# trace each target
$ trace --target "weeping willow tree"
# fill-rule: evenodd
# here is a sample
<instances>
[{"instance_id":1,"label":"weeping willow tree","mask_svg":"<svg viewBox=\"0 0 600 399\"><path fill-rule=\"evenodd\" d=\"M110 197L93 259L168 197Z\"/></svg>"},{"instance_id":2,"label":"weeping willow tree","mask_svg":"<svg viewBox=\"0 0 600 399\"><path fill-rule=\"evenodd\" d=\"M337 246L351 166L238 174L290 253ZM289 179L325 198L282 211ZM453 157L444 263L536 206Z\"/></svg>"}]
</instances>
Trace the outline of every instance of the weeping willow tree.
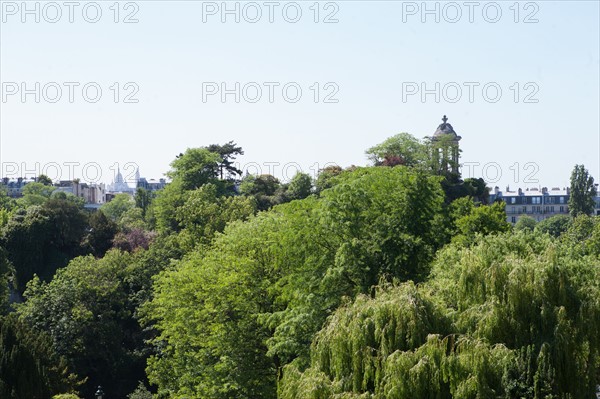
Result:
<instances>
[{"instance_id":1,"label":"weeping willow tree","mask_svg":"<svg viewBox=\"0 0 600 399\"><path fill-rule=\"evenodd\" d=\"M361 296L353 303L339 309L317 335L311 347L311 364L305 371L293 363L286 367L279 388L279 396L284 399L367 398L387 399L404 398L593 398L599 381L600 351L600 263L596 255L575 257L554 239L547 235L525 232L480 238L470 249L453 245L440 252L434 265L430 280L417 288L410 283L395 287L382 287L374 297Z\"/></svg>"},{"instance_id":2,"label":"weeping willow tree","mask_svg":"<svg viewBox=\"0 0 600 399\"><path fill-rule=\"evenodd\" d=\"M286 399L363 398L384 398L393 399L493 397L502 390L502 379L505 368L513 358L512 352L502 345L492 346L482 341L452 333L451 320L444 314L444 310L434 300L410 283L379 289L375 297L361 296L352 304L337 311L324 329L320 331L312 345L311 367L302 373L294 363L285 368L279 391L280 397Z\"/></svg>"},{"instance_id":3,"label":"weeping willow tree","mask_svg":"<svg viewBox=\"0 0 600 399\"><path fill-rule=\"evenodd\" d=\"M534 397L545 397L544 390L556 396L579 398L592 397L598 380L600 340L600 263L596 256L575 256L548 236L521 233L514 235L487 238L472 250L452 248L442 253L433 270L431 285L444 303L449 304L457 330L493 344L500 343L519 353L520 367L532 363L527 379L533 380ZM525 384L524 392L519 392L518 396L525 396L532 384Z\"/></svg>"}]
</instances>

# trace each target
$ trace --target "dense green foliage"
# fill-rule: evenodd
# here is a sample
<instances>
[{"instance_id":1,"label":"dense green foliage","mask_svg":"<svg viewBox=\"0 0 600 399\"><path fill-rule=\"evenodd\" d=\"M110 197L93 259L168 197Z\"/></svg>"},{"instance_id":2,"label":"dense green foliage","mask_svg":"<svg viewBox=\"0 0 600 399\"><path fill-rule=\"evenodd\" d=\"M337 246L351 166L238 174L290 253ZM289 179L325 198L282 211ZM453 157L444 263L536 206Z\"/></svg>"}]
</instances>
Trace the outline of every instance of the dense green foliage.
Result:
<instances>
[{"instance_id":1,"label":"dense green foliage","mask_svg":"<svg viewBox=\"0 0 600 399\"><path fill-rule=\"evenodd\" d=\"M50 186L37 182L28 183L22 190L23 197L18 199L18 203L23 207L27 207L33 205L42 205L53 194L54 188Z\"/></svg>"},{"instance_id":2,"label":"dense green foliage","mask_svg":"<svg viewBox=\"0 0 600 399\"><path fill-rule=\"evenodd\" d=\"M217 164L218 176L221 181L227 181L231 182L236 180L234 179L243 173L234 165L234 161L238 155L243 155L244 153L242 147L238 146L234 141L230 141L222 145L217 144L213 144L206 147L207 150L218 155L220 159Z\"/></svg>"},{"instance_id":3,"label":"dense green foliage","mask_svg":"<svg viewBox=\"0 0 600 399\"><path fill-rule=\"evenodd\" d=\"M9 296L9 291L12 284L11 278L14 273L12 266L8 260L6 252L1 246L0 249L0 314L4 314L7 309Z\"/></svg>"},{"instance_id":4,"label":"dense green foliage","mask_svg":"<svg viewBox=\"0 0 600 399\"><path fill-rule=\"evenodd\" d=\"M4 228L1 241L16 272L16 281L19 291L23 291L27 282L36 274L48 281L57 269L66 265L71 258L81 254L81 241L85 233L86 225L86 216L79 206L70 201L61 199L49 199L42 205L34 205L24 209L17 210Z\"/></svg>"},{"instance_id":5,"label":"dense green foliage","mask_svg":"<svg viewBox=\"0 0 600 399\"><path fill-rule=\"evenodd\" d=\"M336 176L342 173L343 169L338 166L330 165L320 170L319 174L315 182L315 191L318 195L324 190L330 188L334 185Z\"/></svg>"},{"instance_id":6,"label":"dense green foliage","mask_svg":"<svg viewBox=\"0 0 600 399\"><path fill-rule=\"evenodd\" d=\"M464 245L468 245L474 243L479 235L486 235L499 232L505 232L510 230L511 226L506 220L506 215L504 209L504 203L495 203L489 206L473 206L469 201L468 212L456 217L455 224L457 228L457 234L451 239ZM464 213L464 209L461 211Z\"/></svg>"},{"instance_id":7,"label":"dense green foliage","mask_svg":"<svg viewBox=\"0 0 600 399\"><path fill-rule=\"evenodd\" d=\"M514 227L516 229L514 230L522 231L520 230L527 231L532 231L536 228L537 222L535 219L527 215L525 215L520 217Z\"/></svg>"},{"instance_id":8,"label":"dense green foliage","mask_svg":"<svg viewBox=\"0 0 600 399\"><path fill-rule=\"evenodd\" d=\"M89 396L97 385L110 382L110 391L117 396L123 396L134 389L138 381L144 378L145 359L150 352L144 342L153 335L142 329L135 319L138 307L149 299L152 285L152 277L169 266L172 260L180 259L182 253L177 242L168 237L157 240L151 249L130 254L113 250L100 259L96 259L91 256L76 258L65 268L58 271L51 283L45 283L36 278L29 283L25 294L26 302L17 308L21 318L37 330L47 332L53 340L53 346L59 354L66 358L71 368L79 375L89 379L81 390Z\"/></svg>"},{"instance_id":9,"label":"dense green foliage","mask_svg":"<svg viewBox=\"0 0 600 399\"><path fill-rule=\"evenodd\" d=\"M218 238L213 250L205 255L194 253L177 268L163 273L155 288L156 298L144 307L146 317L156 321L156 327L161 333L155 340L159 353L149 361L149 377L151 382L157 385L163 397L212 397L244 397L269 398L275 383L275 369L265 354L264 340L268 337L253 316L269 310L269 301L264 298L270 282L264 250L262 223L250 221L250 223L231 226L232 233ZM242 255L245 253L255 253L258 260ZM234 247L240 251L240 255L236 254Z\"/></svg>"},{"instance_id":10,"label":"dense green foliage","mask_svg":"<svg viewBox=\"0 0 600 399\"><path fill-rule=\"evenodd\" d=\"M88 222L89 228L87 233L83 239L83 245L86 250L97 257L102 257L112 246L114 237L118 231L118 227L116 223L105 216L103 210L99 210L90 215Z\"/></svg>"},{"instance_id":11,"label":"dense green foliage","mask_svg":"<svg viewBox=\"0 0 600 399\"><path fill-rule=\"evenodd\" d=\"M153 395L152 394L142 382L141 381L136 389L136 390L127 396L127 399L152 399Z\"/></svg>"},{"instance_id":12,"label":"dense green foliage","mask_svg":"<svg viewBox=\"0 0 600 399\"><path fill-rule=\"evenodd\" d=\"M121 193L116 195L111 201L106 203L101 206L101 210L104 215L112 221L116 223L129 211L134 208L136 204L134 200L130 195L125 193Z\"/></svg>"},{"instance_id":13,"label":"dense green foliage","mask_svg":"<svg viewBox=\"0 0 600 399\"><path fill-rule=\"evenodd\" d=\"M582 214L585 215L592 215L594 208L594 198L597 194L597 190L594 184L594 179L587 170L584 165L575 165L571 175L570 182L569 211L571 216L575 217Z\"/></svg>"},{"instance_id":14,"label":"dense green foliage","mask_svg":"<svg viewBox=\"0 0 600 399\"><path fill-rule=\"evenodd\" d=\"M397 165L416 166L426 166L429 162L429 149L427 143L424 142L407 133L401 133L387 139L383 142L367 150L366 153L368 157L374 165L378 165L393 166Z\"/></svg>"},{"instance_id":15,"label":"dense green foliage","mask_svg":"<svg viewBox=\"0 0 600 399\"><path fill-rule=\"evenodd\" d=\"M155 341L159 353L151 359L149 370L150 381L159 386L159 392L166 397L271 397L275 395L275 380L278 369L292 361L299 365L308 364L310 343L329 315L348 298L369 292L381 279L424 280L439 243L436 216L442 209L443 195L438 178L403 167L359 169L339 175L334 187L321 193L321 197L283 205L246 222L230 225L225 234L218 237L209 252L197 251L177 268L163 273L156 282L156 297L145 308L147 323L154 323L161 333ZM479 233L490 233L499 223L484 229L484 222L476 218ZM488 215L475 207L474 213Z\"/></svg>"},{"instance_id":16,"label":"dense green foliage","mask_svg":"<svg viewBox=\"0 0 600 399\"><path fill-rule=\"evenodd\" d=\"M285 368L280 393L282 398L429 398L525 397L530 398L564 397L581 398L593 397L598 379L600 351L600 292L598 258L573 259L562 251L557 243L544 236L523 233L485 238L469 249L451 246L442 251L434 264L431 279L419 289L409 283L397 286L383 286L374 297L361 296L353 303L339 309L317 335L311 347L311 366L303 372L292 365Z\"/></svg>"},{"instance_id":17,"label":"dense green foliage","mask_svg":"<svg viewBox=\"0 0 600 399\"><path fill-rule=\"evenodd\" d=\"M549 218L543 220L539 222L535 226L535 230L540 232L549 234L554 237L559 237L563 233L567 231L572 222L572 218L567 215L556 215Z\"/></svg>"},{"instance_id":18,"label":"dense green foliage","mask_svg":"<svg viewBox=\"0 0 600 399\"><path fill-rule=\"evenodd\" d=\"M14 315L0 317L0 397L8 399L47 399L53 395L76 390L77 382L76 377L68 372L65 359L58 356L54 351L49 338L44 333L33 330Z\"/></svg>"},{"instance_id":19,"label":"dense green foliage","mask_svg":"<svg viewBox=\"0 0 600 399\"><path fill-rule=\"evenodd\" d=\"M59 270L50 283L44 283L37 279L31 280L24 295L27 301L19 307L19 313L27 323L40 331L47 331L52 338L57 352L68 360L71 368L81 375L90 377L90 389L105 381L110 381L114 392L129 392L135 387L127 385L130 379L139 380L143 375L131 375L132 371L141 372L144 360L136 351L142 338L140 329L132 320L133 308L127 287L128 267L132 256L114 251L107 254L104 258L97 260L90 256L76 258L66 268Z\"/></svg>"},{"instance_id":20,"label":"dense green foliage","mask_svg":"<svg viewBox=\"0 0 600 399\"><path fill-rule=\"evenodd\" d=\"M600 377L600 219L582 214L574 218L559 216L539 222L522 217L512 229L501 202L490 204L484 179L465 179L433 162L430 143L402 133L366 151L376 167L325 167L314 180L301 172L285 183L270 175L242 175L233 162L244 151L233 142L186 150L171 163L170 184L155 193L139 188L134 196L118 195L98 212L85 212L80 198L54 190L46 179L28 185L23 197L15 201L0 193L0 398L91 397L101 384L108 398L301 399L592 398ZM14 303L19 292L24 292L24 303Z\"/></svg>"},{"instance_id":21,"label":"dense green foliage","mask_svg":"<svg viewBox=\"0 0 600 399\"><path fill-rule=\"evenodd\" d=\"M287 188L287 192L286 193L289 198L293 200L299 199L303 199L307 197L311 194L312 188L312 180L308 174L298 172L293 178L292 178Z\"/></svg>"},{"instance_id":22,"label":"dense green foliage","mask_svg":"<svg viewBox=\"0 0 600 399\"><path fill-rule=\"evenodd\" d=\"M243 196L255 198L254 199L257 205L258 210L267 210L278 204L284 203L286 201L285 194L285 189L281 184L278 179L271 175L260 175L256 176L252 175L246 175L240 184L239 191Z\"/></svg>"},{"instance_id":23,"label":"dense green foliage","mask_svg":"<svg viewBox=\"0 0 600 399\"><path fill-rule=\"evenodd\" d=\"M141 187L137 187L135 194L134 199L136 207L140 209L142 218L146 217L146 213L152 202L155 196L155 193Z\"/></svg>"}]
</instances>

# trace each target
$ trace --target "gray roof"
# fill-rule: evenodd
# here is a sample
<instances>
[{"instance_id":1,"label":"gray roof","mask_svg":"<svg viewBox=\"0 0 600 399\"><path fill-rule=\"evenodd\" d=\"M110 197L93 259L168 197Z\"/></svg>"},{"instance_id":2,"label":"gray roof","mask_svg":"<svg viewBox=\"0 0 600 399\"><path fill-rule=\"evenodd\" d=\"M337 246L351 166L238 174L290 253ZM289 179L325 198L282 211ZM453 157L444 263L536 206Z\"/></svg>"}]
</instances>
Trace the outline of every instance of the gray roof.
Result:
<instances>
[{"instance_id":1,"label":"gray roof","mask_svg":"<svg viewBox=\"0 0 600 399\"><path fill-rule=\"evenodd\" d=\"M520 195L518 191L507 191L501 192L503 197L513 197L523 196L530 197L546 195L555 196L568 196L567 189L550 189L544 194L541 189L535 188L530 188L528 189L524 189Z\"/></svg>"},{"instance_id":2,"label":"gray roof","mask_svg":"<svg viewBox=\"0 0 600 399\"><path fill-rule=\"evenodd\" d=\"M447 118L445 114L442 119L443 123L439 125L433 135L434 140L439 137L443 136L450 135L452 136L454 140L459 141L461 138L461 136L458 136L456 132L454 130L451 124L447 123L448 118Z\"/></svg>"}]
</instances>

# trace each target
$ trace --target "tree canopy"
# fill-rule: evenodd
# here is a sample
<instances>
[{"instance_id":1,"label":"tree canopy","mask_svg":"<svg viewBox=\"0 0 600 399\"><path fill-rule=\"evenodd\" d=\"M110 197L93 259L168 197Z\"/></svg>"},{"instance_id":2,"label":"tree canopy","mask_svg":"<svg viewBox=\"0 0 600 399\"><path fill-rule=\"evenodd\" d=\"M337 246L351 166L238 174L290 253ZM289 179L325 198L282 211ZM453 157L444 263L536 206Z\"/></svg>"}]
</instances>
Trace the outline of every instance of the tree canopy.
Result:
<instances>
[{"instance_id":1,"label":"tree canopy","mask_svg":"<svg viewBox=\"0 0 600 399\"><path fill-rule=\"evenodd\" d=\"M442 251L434 264L431 279L419 288L410 283L380 287L375 297L361 296L352 303L338 309L315 338L311 347L311 366L304 371L292 364L286 367L280 390L281 398L330 398L335 397L402 398L549 397L593 397L598 377L600 307L597 300L599 286L597 260L582 258L574 259L558 249L548 236L519 233L485 237L470 249L454 245Z\"/></svg>"},{"instance_id":2,"label":"tree canopy","mask_svg":"<svg viewBox=\"0 0 600 399\"><path fill-rule=\"evenodd\" d=\"M572 218L567 215L556 215L549 218L545 219L541 221L536 224L535 229L540 232L549 234L555 237L559 237L563 232L567 231L572 222Z\"/></svg>"},{"instance_id":3,"label":"tree canopy","mask_svg":"<svg viewBox=\"0 0 600 399\"><path fill-rule=\"evenodd\" d=\"M131 301L133 297L127 282L131 277L131 266L136 260L130 255L117 251L111 251L101 259L96 259L92 256L80 257L73 260L63 269L59 270L52 281L47 283L35 278L29 283L24 295L26 302L18 307L19 315L37 331L47 332L52 340L52 347L67 360L67 365L80 376L89 378L82 391L88 396L93 394L93 390L97 385L110 382L112 391L122 395L133 390L137 381L143 377L144 356L137 351L142 345L143 335L139 326L132 318L134 310Z\"/></svg>"},{"instance_id":4,"label":"tree canopy","mask_svg":"<svg viewBox=\"0 0 600 399\"><path fill-rule=\"evenodd\" d=\"M67 200L57 199L48 199L42 206L32 206L15 212L4 229L1 240L2 245L7 251L8 257L15 269L17 286L22 293L26 284L32 277L34 272L44 279L49 280L57 269L66 265L70 259L81 253L81 242L84 236L87 225L87 217L77 204Z\"/></svg>"},{"instance_id":5,"label":"tree canopy","mask_svg":"<svg viewBox=\"0 0 600 399\"><path fill-rule=\"evenodd\" d=\"M429 162L429 153L427 144L424 142L407 133L400 133L387 139L381 143L368 149L366 153L369 159L375 165L383 165L392 166L396 165L417 166L419 165L424 166Z\"/></svg>"},{"instance_id":6,"label":"tree canopy","mask_svg":"<svg viewBox=\"0 0 600 399\"><path fill-rule=\"evenodd\" d=\"M98 384L104 387L107 397L206 399L360 399L592 398L600 377L600 217L590 217L582 206L576 217L555 217L539 222L523 217L513 229L500 201L489 205L488 187L482 178L461 179L459 174L432 164L430 143L402 133L366 151L375 166L325 167L314 180L301 172L285 183L270 175L246 175L242 180L234 160L244 151L234 142L187 149L171 163L170 182L155 193L139 188L134 196L120 194L95 213L84 210L81 199L40 183L33 183L23 198L15 202L0 189L0 396L9 398L92 397ZM582 166L573 173L585 200L592 194L593 182Z\"/></svg>"},{"instance_id":7,"label":"tree canopy","mask_svg":"<svg viewBox=\"0 0 600 399\"><path fill-rule=\"evenodd\" d=\"M75 392L79 384L75 375L70 373L65 359L55 353L50 339L45 333L33 330L25 323L21 321L14 315L0 317L0 397L8 399L45 399L59 393Z\"/></svg>"},{"instance_id":8,"label":"tree canopy","mask_svg":"<svg viewBox=\"0 0 600 399\"><path fill-rule=\"evenodd\" d=\"M230 141L222 145L213 144L206 147L207 150L220 156L220 160L218 163L218 177L222 180L234 180L243 173L233 164L236 157L244 154L242 147L238 146L234 141Z\"/></svg>"},{"instance_id":9,"label":"tree canopy","mask_svg":"<svg viewBox=\"0 0 600 399\"><path fill-rule=\"evenodd\" d=\"M594 183L594 178L590 176L588 170L582 165L575 165L571 175L570 184L569 209L571 216L575 217L582 214L586 215L590 215L593 213L595 204L594 199L597 193L597 190Z\"/></svg>"},{"instance_id":10,"label":"tree canopy","mask_svg":"<svg viewBox=\"0 0 600 399\"><path fill-rule=\"evenodd\" d=\"M164 272L157 281L156 297L148 304L145 313L149 322L154 322L161 333L155 343L163 350L150 361L150 379L166 396L235 397L270 397L275 395L273 379L278 365L306 357L308 345L327 317L340 303L343 296L353 296L369 290L380 278L423 279L434 252L433 219L443 200L438 178L401 168L386 169L374 168L355 171L319 199L310 197L301 202L281 205L244 223L233 223L216 241L208 253L197 252L175 270ZM203 381L197 385L179 384L183 380ZM198 380L193 379L189 370L192 363ZM191 341L199 344L189 351Z\"/></svg>"},{"instance_id":11,"label":"tree canopy","mask_svg":"<svg viewBox=\"0 0 600 399\"><path fill-rule=\"evenodd\" d=\"M524 215L519 218L514 227L515 230L533 231L536 228L537 222L535 219L527 215Z\"/></svg>"}]
</instances>

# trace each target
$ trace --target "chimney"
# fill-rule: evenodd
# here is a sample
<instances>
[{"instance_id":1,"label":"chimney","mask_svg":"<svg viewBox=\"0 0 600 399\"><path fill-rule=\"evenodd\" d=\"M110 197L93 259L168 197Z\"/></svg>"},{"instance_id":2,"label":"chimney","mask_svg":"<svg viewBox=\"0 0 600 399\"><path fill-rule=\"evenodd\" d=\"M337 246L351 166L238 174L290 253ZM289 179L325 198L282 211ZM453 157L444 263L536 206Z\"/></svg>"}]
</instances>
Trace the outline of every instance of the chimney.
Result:
<instances>
[{"instance_id":1,"label":"chimney","mask_svg":"<svg viewBox=\"0 0 600 399\"><path fill-rule=\"evenodd\" d=\"M523 195L523 192L521 188L518 188L518 195Z\"/></svg>"},{"instance_id":2,"label":"chimney","mask_svg":"<svg viewBox=\"0 0 600 399\"><path fill-rule=\"evenodd\" d=\"M498 195L499 191L499 187L497 186L495 186L494 189L494 194L497 195Z\"/></svg>"},{"instance_id":3,"label":"chimney","mask_svg":"<svg viewBox=\"0 0 600 399\"><path fill-rule=\"evenodd\" d=\"M542 192L543 194L547 194L548 192L548 188L546 187L542 187Z\"/></svg>"}]
</instances>

